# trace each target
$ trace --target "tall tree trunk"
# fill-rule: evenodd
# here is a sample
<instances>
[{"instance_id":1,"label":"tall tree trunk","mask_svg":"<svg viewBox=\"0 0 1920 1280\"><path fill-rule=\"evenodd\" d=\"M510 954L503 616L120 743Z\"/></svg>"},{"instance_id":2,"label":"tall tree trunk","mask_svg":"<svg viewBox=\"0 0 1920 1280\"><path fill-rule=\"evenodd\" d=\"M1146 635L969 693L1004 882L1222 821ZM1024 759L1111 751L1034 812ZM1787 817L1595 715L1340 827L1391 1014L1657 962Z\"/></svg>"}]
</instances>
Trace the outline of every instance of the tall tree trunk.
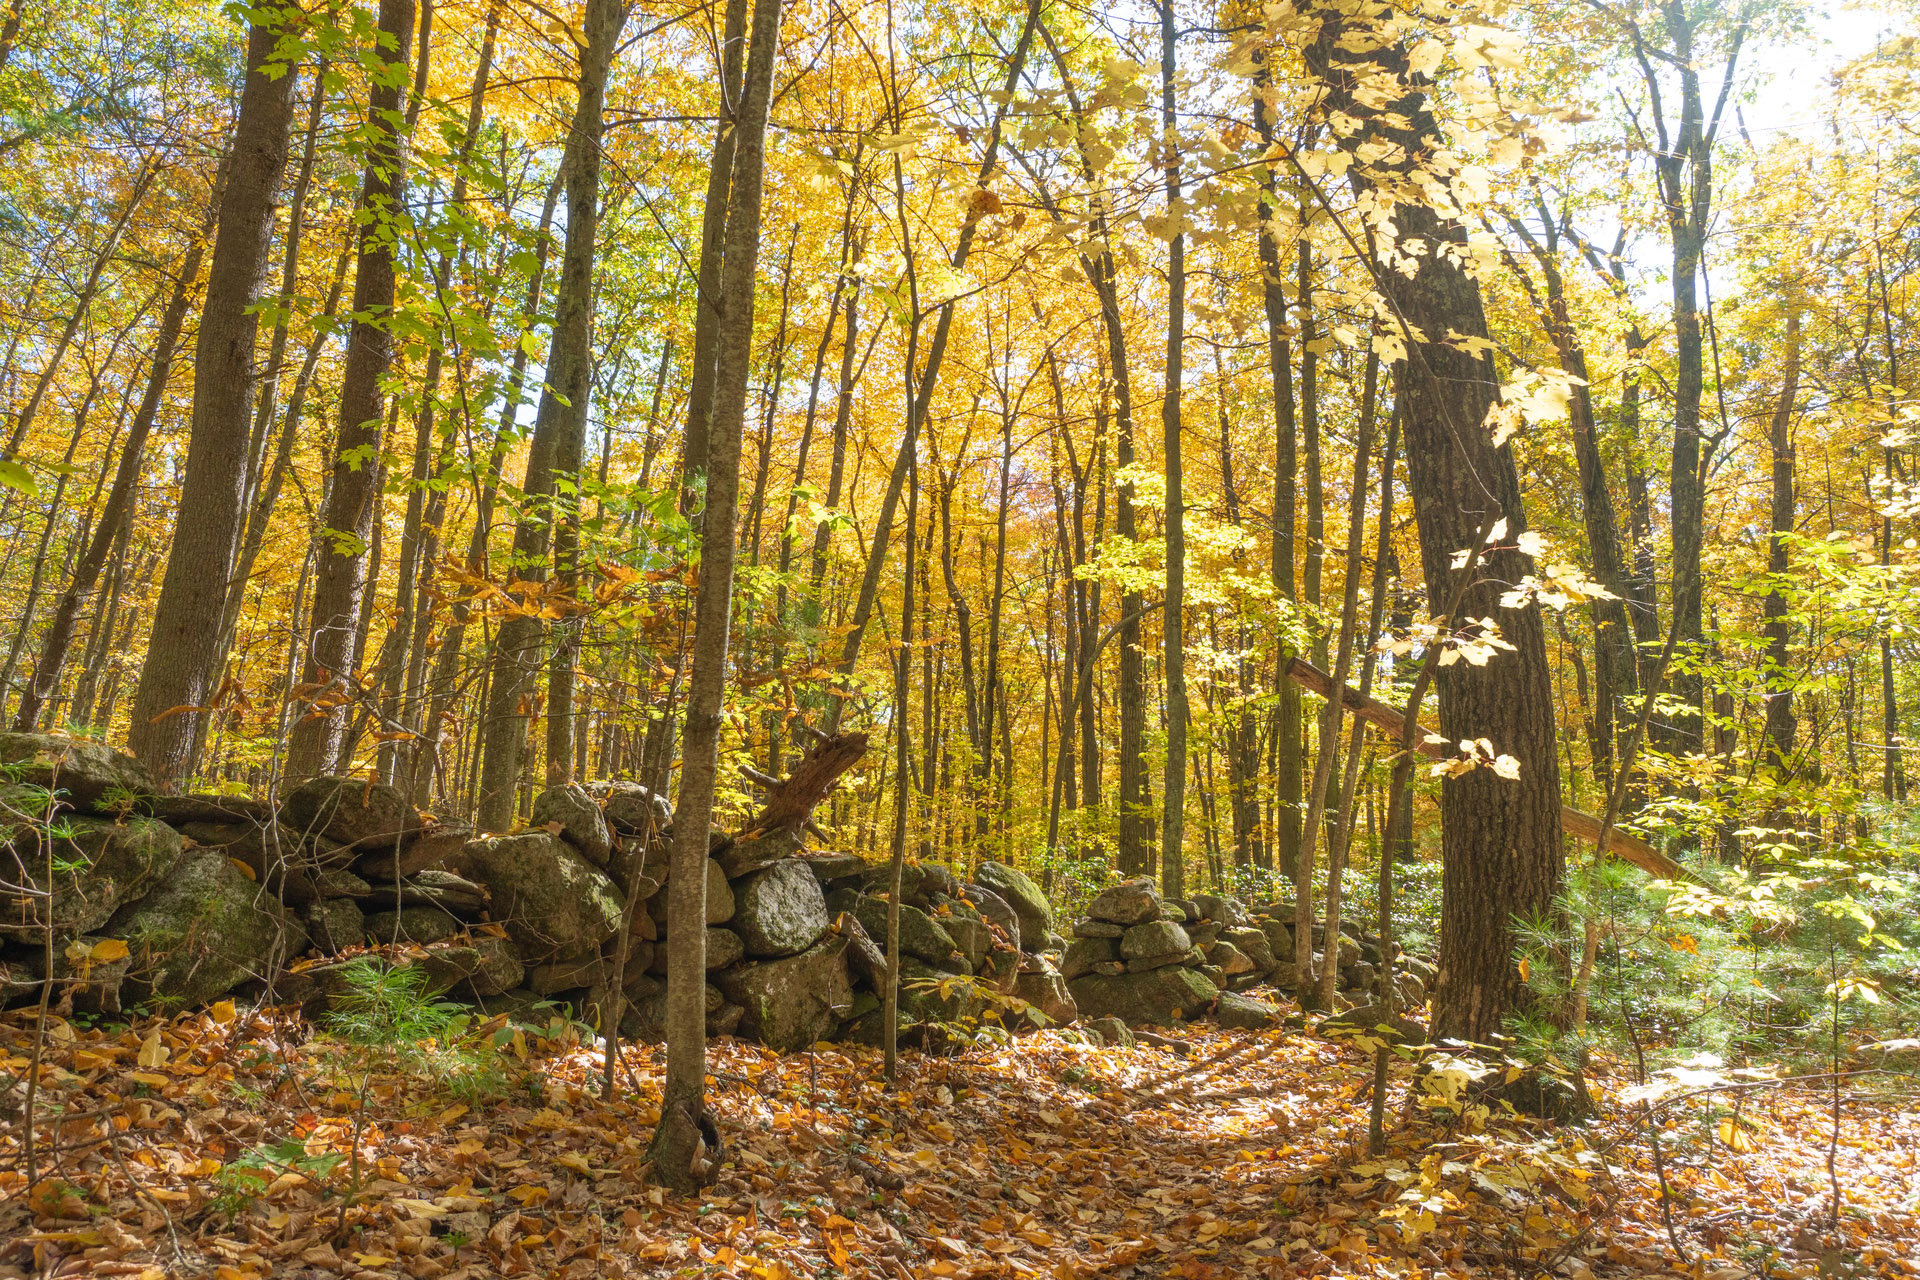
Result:
<instances>
[{"instance_id":1,"label":"tall tree trunk","mask_svg":"<svg viewBox=\"0 0 1920 1280\"><path fill-rule=\"evenodd\" d=\"M328 497L321 520L317 566L300 695L308 708L291 730L285 770L294 782L341 768L352 703L358 692L358 656L364 641L362 617L380 486L380 461L387 410L386 381L394 359L392 313L396 295L395 256L405 205L405 146L399 121L415 18L415 0L379 0L380 49L373 56L366 131L370 140L357 214L360 223L352 313Z\"/></svg>"},{"instance_id":2,"label":"tall tree trunk","mask_svg":"<svg viewBox=\"0 0 1920 1280\"><path fill-rule=\"evenodd\" d=\"M1479 287L1440 247L1465 244L1465 230L1426 206L1394 203L1392 255L1421 261L1413 277L1387 269L1377 279L1396 317L1416 332L1407 341L1420 350L1399 372L1407 403L1407 454L1431 609L1450 615L1447 626L1472 634L1464 619L1493 618L1512 649L1484 665L1456 661L1438 672L1441 731L1450 741L1485 739L1523 763L1519 779L1508 780L1483 767L1443 780L1441 794L1443 877L1441 953L1434 1035L1488 1042L1521 995L1511 920L1550 912L1563 866L1554 709L1544 632L1536 606L1502 607L1505 585L1530 575L1532 562L1511 543L1525 527L1518 477L1510 445L1495 446L1484 425L1499 385L1489 362L1433 339L1438 335L1486 336L1487 328ZM1402 48L1345 12L1316 6L1321 29L1307 51L1308 66L1330 91L1322 105L1330 121L1350 115L1354 132L1337 140L1354 158L1349 179L1364 196L1403 191L1410 169L1430 162L1442 139ZM1451 609L1450 568L1455 553L1477 547L1497 519L1505 519L1508 541L1486 556L1486 573L1473 580ZM1379 79L1404 91L1380 94Z\"/></svg>"},{"instance_id":3,"label":"tall tree trunk","mask_svg":"<svg viewBox=\"0 0 1920 1280\"><path fill-rule=\"evenodd\" d=\"M249 30L246 71L225 192L221 196L207 291L196 342L193 414L179 505L184 514L175 530L132 711L128 747L168 790L182 785L194 770L193 752L224 660L223 605L245 511L246 470L258 320L254 307L261 295L272 236L275 197L287 163L295 76L275 57L284 30L303 18L293 0L262 0Z\"/></svg>"},{"instance_id":4,"label":"tall tree trunk","mask_svg":"<svg viewBox=\"0 0 1920 1280\"><path fill-rule=\"evenodd\" d=\"M682 511L691 513L697 503L698 482L708 468L719 328L723 321L727 302L723 287L725 238L741 101L741 70L746 48L747 0L726 0L719 63L720 104L703 211L701 249L696 278L695 321L688 409L683 438Z\"/></svg>"},{"instance_id":5,"label":"tall tree trunk","mask_svg":"<svg viewBox=\"0 0 1920 1280\"><path fill-rule=\"evenodd\" d=\"M755 280L760 249L766 125L781 22L781 0L755 0L751 43L736 123L726 224L722 294L730 303L719 329L692 661L668 885L667 1071L663 1087L661 1119L650 1147L657 1179L674 1190L692 1190L704 1180L700 1150L713 1125L705 1104L705 872L718 770L718 750L727 673L741 450L753 329Z\"/></svg>"},{"instance_id":6,"label":"tall tree trunk","mask_svg":"<svg viewBox=\"0 0 1920 1280\"><path fill-rule=\"evenodd\" d=\"M1172 898L1185 897L1184 852L1188 702L1185 671L1184 602L1185 552L1181 402L1185 315L1185 236L1176 229L1169 243L1166 367L1162 414L1166 498L1165 525L1166 592L1163 619L1163 661L1166 686L1167 745L1163 782L1161 870L1163 894ZM1161 146L1168 219L1184 218L1175 85L1177 41L1173 0L1161 0Z\"/></svg>"},{"instance_id":7,"label":"tall tree trunk","mask_svg":"<svg viewBox=\"0 0 1920 1280\"><path fill-rule=\"evenodd\" d=\"M1764 601L1766 736L1765 760L1777 786L1790 780L1797 728L1793 705L1793 682L1789 669L1789 647L1792 635L1791 608L1785 587L1791 564L1790 539L1796 525L1795 452L1792 427L1798 391L1802 321L1797 305L1787 315L1781 393L1770 422L1771 468L1771 511L1768 568L1771 584Z\"/></svg>"},{"instance_id":8,"label":"tall tree trunk","mask_svg":"<svg viewBox=\"0 0 1920 1280\"><path fill-rule=\"evenodd\" d=\"M1277 184L1270 166L1261 173L1257 238L1275 430L1273 472L1271 575L1274 591L1289 612L1296 607L1296 528L1298 441L1292 372L1291 327L1287 322L1286 269L1274 223L1278 210ZM1294 653L1282 643L1275 656L1279 675L1274 715L1276 789L1272 841L1279 871L1290 876L1299 855L1303 772L1300 690L1282 674ZM1255 124L1264 144L1271 149L1276 140L1271 104L1272 78L1263 61L1256 81Z\"/></svg>"},{"instance_id":9,"label":"tall tree trunk","mask_svg":"<svg viewBox=\"0 0 1920 1280\"><path fill-rule=\"evenodd\" d=\"M550 533L565 520L555 479L581 470L592 369L592 289L598 227L605 92L615 45L629 7L623 0L594 0L587 16L587 44L581 51L577 105L562 161L567 207L567 225L556 297L554 326L522 491L528 504L516 526L512 573L526 582L544 581ZM512 823L516 787L523 768L531 701L539 668L544 627L536 612L515 612L502 620L494 642L482 740L477 822L483 829L504 830ZM570 761L570 737L563 743L548 743ZM571 714L571 708L548 707L549 714Z\"/></svg>"}]
</instances>

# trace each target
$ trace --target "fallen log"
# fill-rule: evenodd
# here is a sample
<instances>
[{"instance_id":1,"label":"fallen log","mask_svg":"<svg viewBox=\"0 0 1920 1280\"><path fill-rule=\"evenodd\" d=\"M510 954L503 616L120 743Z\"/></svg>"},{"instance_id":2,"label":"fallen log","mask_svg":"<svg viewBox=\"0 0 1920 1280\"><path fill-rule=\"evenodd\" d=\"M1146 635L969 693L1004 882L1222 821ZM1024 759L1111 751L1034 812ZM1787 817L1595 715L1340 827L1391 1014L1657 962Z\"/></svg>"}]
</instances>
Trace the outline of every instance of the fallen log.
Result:
<instances>
[{"instance_id":1,"label":"fallen log","mask_svg":"<svg viewBox=\"0 0 1920 1280\"><path fill-rule=\"evenodd\" d=\"M1657 878L1703 883L1698 875L1644 841L1616 828L1608 835L1607 852ZM1348 686L1343 689L1343 704L1348 711L1385 731L1391 739L1398 740L1405 726L1404 712ZM1291 659L1285 673L1288 679L1323 698L1332 697L1333 681L1331 674L1297 657ZM1599 818L1563 804L1560 822L1565 833L1592 843L1599 840L1603 824ZM1431 758L1442 759L1450 754L1442 743L1421 740L1418 749Z\"/></svg>"}]
</instances>

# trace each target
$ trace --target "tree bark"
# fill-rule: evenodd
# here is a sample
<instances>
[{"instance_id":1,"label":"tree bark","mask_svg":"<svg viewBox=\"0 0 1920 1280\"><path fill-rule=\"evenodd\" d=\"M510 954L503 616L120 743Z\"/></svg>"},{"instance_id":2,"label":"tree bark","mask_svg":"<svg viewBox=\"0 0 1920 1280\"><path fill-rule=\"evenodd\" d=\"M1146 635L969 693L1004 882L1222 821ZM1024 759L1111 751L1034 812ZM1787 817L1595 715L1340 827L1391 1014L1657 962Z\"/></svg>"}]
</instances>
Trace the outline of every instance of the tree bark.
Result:
<instances>
[{"instance_id":1,"label":"tree bark","mask_svg":"<svg viewBox=\"0 0 1920 1280\"><path fill-rule=\"evenodd\" d=\"M1166 489L1165 532L1166 590L1163 615L1163 662L1166 687L1167 746L1163 778L1161 869L1162 892L1169 898L1185 897L1184 853L1188 702L1184 658L1185 551L1181 404L1185 326L1185 233L1175 230L1169 244L1166 368L1162 410L1163 455ZM1173 0L1161 0L1161 142L1168 218L1184 217L1175 84L1177 41Z\"/></svg>"},{"instance_id":2,"label":"tree bark","mask_svg":"<svg viewBox=\"0 0 1920 1280\"><path fill-rule=\"evenodd\" d=\"M650 1148L656 1179L675 1190L692 1190L704 1180L700 1139L714 1130L705 1103L705 872L718 767L718 750L727 673L741 450L753 329L755 279L760 249L766 127L781 21L781 0L755 0L750 46L735 131L726 225L722 294L730 303L719 329L693 649L668 891L667 1071L663 1087L662 1118Z\"/></svg>"},{"instance_id":3,"label":"tree bark","mask_svg":"<svg viewBox=\"0 0 1920 1280\"><path fill-rule=\"evenodd\" d=\"M1441 955L1434 1031L1437 1036L1486 1043L1523 994L1513 955L1512 918L1550 913L1563 866L1554 708L1544 632L1536 606L1502 607L1503 585L1527 579L1534 566L1511 542L1524 528L1524 511L1511 447L1495 445L1484 424L1499 386L1489 361L1437 340L1451 334L1485 338L1487 326L1479 288L1443 250L1466 244L1465 229L1426 206L1397 203L1410 168L1428 162L1443 140L1399 44L1370 31L1349 14L1317 5L1320 31L1307 51L1308 66L1330 91L1322 105L1329 121L1351 116L1352 132L1337 140L1355 158L1349 177L1359 193L1386 196L1392 230L1376 257L1415 260L1419 268L1409 277L1387 261L1376 279L1395 316L1414 331L1399 382L1407 401L1407 454L1431 609L1449 614L1448 629L1470 630L1468 619L1493 618L1512 650L1483 665L1457 661L1437 673L1441 731L1451 741L1486 739L1521 762L1521 777L1509 781L1482 767L1444 780L1441 789L1443 876ZM1486 556L1486 574L1470 584L1458 609L1448 609L1451 560L1502 518L1509 540ZM1374 76L1405 88L1382 105L1372 83L1362 101L1355 90ZM1368 145L1386 143L1384 157Z\"/></svg>"},{"instance_id":4,"label":"tree bark","mask_svg":"<svg viewBox=\"0 0 1920 1280\"><path fill-rule=\"evenodd\" d=\"M384 384L394 359L392 315L396 294L395 253L405 201L405 140L398 124L414 28L415 0L379 0L380 48L373 58L366 129L370 140L357 214L360 221L352 314L328 496L321 522L312 607L299 696L308 708L292 728L285 769L295 782L343 767L350 706L358 692L358 656L364 640L362 617L381 476L380 456L388 410Z\"/></svg>"},{"instance_id":5,"label":"tree bark","mask_svg":"<svg viewBox=\"0 0 1920 1280\"><path fill-rule=\"evenodd\" d=\"M196 342L193 412L180 500L181 519L176 527L134 702L127 748L150 769L163 789L176 789L190 777L201 725L224 659L223 606L244 516L250 413L255 377L256 304L262 292L273 228L274 201L288 159L294 80L278 49L284 30L302 19L293 0L263 0L249 29L246 77L236 122L228 179L220 204L206 297Z\"/></svg>"}]
</instances>

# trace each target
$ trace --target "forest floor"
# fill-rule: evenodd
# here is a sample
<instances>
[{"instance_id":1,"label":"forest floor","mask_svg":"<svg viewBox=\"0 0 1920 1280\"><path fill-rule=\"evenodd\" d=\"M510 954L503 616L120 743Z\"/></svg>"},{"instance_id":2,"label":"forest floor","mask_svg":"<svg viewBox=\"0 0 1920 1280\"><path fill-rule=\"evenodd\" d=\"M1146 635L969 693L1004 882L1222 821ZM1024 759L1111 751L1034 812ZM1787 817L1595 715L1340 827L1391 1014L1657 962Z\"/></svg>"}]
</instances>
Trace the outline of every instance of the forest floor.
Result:
<instances>
[{"instance_id":1,"label":"forest floor","mask_svg":"<svg viewBox=\"0 0 1920 1280\"><path fill-rule=\"evenodd\" d=\"M729 1148L705 1197L681 1199L646 1184L643 1166L661 1078L658 1050L636 1047L624 1059L619 1100L599 1100L600 1054L563 1033L553 1040L493 1030L463 1054L422 1057L355 1050L300 1024L222 1006L102 1032L55 1024L35 1111L67 1119L39 1125L38 1184L26 1195L17 1092L0 1098L0 1276L256 1277L739 1276L763 1280L837 1277L1179 1277L1441 1275L1920 1276L1920 1111L1849 1079L1834 1171L1846 1196L1836 1229L1829 1224L1829 1101L1818 1082L1699 1096L1669 1116L1662 1145L1681 1260L1664 1223L1644 1127L1614 1081L1597 1081L1603 1119L1558 1130L1502 1113L1447 1123L1404 1115L1407 1069L1395 1069L1390 1152L1368 1157L1362 1054L1298 1032L1176 1031L1185 1054L1164 1047L1094 1048L1052 1030L946 1058L904 1054L897 1088L883 1086L877 1052L828 1049L784 1058L729 1039L711 1049L711 1097ZM30 1010L0 1024L13 1075L28 1066Z\"/></svg>"}]
</instances>

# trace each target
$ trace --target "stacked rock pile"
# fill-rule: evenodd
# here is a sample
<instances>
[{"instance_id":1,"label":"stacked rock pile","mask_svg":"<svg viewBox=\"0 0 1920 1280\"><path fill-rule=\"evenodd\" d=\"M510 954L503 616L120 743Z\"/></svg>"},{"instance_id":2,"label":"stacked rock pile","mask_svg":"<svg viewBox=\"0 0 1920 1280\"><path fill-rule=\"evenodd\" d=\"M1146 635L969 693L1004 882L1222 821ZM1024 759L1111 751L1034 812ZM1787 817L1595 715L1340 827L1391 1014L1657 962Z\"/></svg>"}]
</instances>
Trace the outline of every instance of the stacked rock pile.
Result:
<instances>
[{"instance_id":1,"label":"stacked rock pile","mask_svg":"<svg viewBox=\"0 0 1920 1280\"><path fill-rule=\"evenodd\" d=\"M278 806L237 796L160 797L137 762L95 743L0 734L0 822L6 843L0 895L0 1005L37 999L43 987L46 926L52 923L57 997L74 1010L112 1015L134 1005L191 1008L237 990L322 1011L339 992L347 965L369 947L426 971L430 989L496 1012L527 1013L546 1004L592 1013L607 1006L623 920L632 919L623 979L624 1034L652 1040L664 1032L667 853L673 816L665 800L633 782L551 787L534 800L527 830L489 837L418 814L399 791L375 782L321 777L288 791ZM880 994L884 989L887 870L848 854L808 852L797 832L784 829L716 843L706 863L708 1031L750 1037L787 1052L826 1038L878 1039ZM902 1030L981 1016L1001 996L1019 997L1058 1023L1076 1016L1056 963L1061 944L1043 893L1019 871L989 862L970 885L938 866L908 866L902 890Z\"/></svg>"},{"instance_id":2,"label":"stacked rock pile","mask_svg":"<svg viewBox=\"0 0 1920 1280\"><path fill-rule=\"evenodd\" d=\"M1336 988L1348 1000L1364 1004L1375 999L1382 953L1380 936L1367 932L1352 920L1342 920L1334 957L1340 977ZM1254 906L1248 923L1263 936L1275 964L1266 979L1281 990L1297 994L1295 927L1293 903L1278 900ZM1424 1006L1438 970L1430 960L1396 949L1395 982L1401 1007L1417 1009ZM1312 943L1316 967L1325 953L1325 925L1317 919L1312 928Z\"/></svg>"},{"instance_id":3,"label":"stacked rock pile","mask_svg":"<svg viewBox=\"0 0 1920 1280\"><path fill-rule=\"evenodd\" d=\"M1163 900L1151 879L1135 878L1106 889L1089 903L1085 915L1073 925L1074 936L1060 964L1078 1009L1088 1018L1116 1017L1131 1026L1169 1024L1215 1013L1226 1026L1270 1026L1280 1015L1273 1005L1238 994L1264 979L1272 968L1263 933L1244 922L1245 911L1229 899L1209 898L1205 904Z\"/></svg>"}]
</instances>

